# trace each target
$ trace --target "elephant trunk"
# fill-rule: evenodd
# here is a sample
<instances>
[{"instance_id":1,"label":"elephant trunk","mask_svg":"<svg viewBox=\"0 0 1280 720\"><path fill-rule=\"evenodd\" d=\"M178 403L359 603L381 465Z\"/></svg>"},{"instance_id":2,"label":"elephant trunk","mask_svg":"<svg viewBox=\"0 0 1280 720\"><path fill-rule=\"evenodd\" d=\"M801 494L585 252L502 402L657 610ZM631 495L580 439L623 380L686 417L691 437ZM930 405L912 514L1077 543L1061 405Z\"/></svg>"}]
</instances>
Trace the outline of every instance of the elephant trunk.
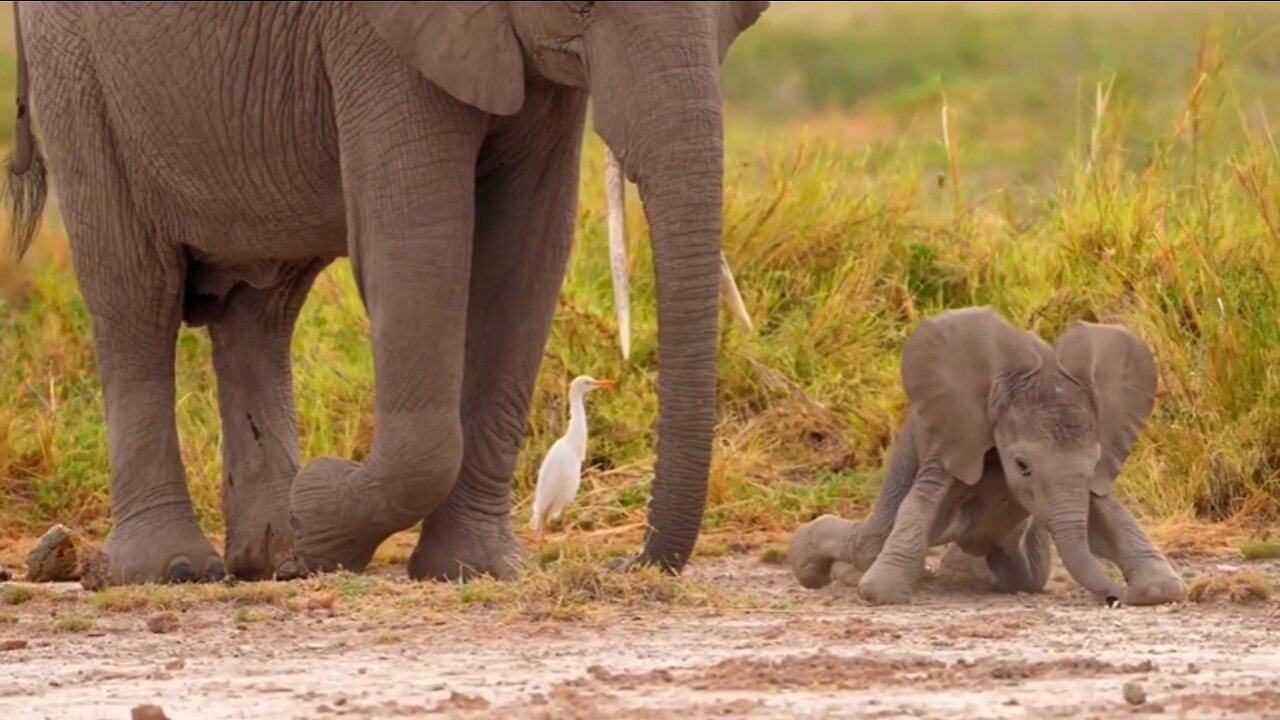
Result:
<instances>
[{"instance_id":1,"label":"elephant trunk","mask_svg":"<svg viewBox=\"0 0 1280 720\"><path fill-rule=\"evenodd\" d=\"M679 574L692 552L699 533L706 498L716 403L718 318L717 307L721 268L723 141L715 35L710 24L677 28L679 39L630 37L617 48L598 48L591 81L596 129L619 160L627 177L637 185L649 226L656 278L658 320L659 406L657 457L645 542L640 561Z\"/></svg>"},{"instance_id":2,"label":"elephant trunk","mask_svg":"<svg viewBox=\"0 0 1280 720\"><path fill-rule=\"evenodd\" d=\"M1048 516L1039 520L1047 527L1066 570L1080 585L1097 596L1110 600L1117 600L1123 597L1123 589L1106 575L1090 549L1088 538L1087 522L1089 511L1089 493L1087 480L1083 478L1067 478L1066 482L1053 485L1048 492L1049 501Z\"/></svg>"}]
</instances>

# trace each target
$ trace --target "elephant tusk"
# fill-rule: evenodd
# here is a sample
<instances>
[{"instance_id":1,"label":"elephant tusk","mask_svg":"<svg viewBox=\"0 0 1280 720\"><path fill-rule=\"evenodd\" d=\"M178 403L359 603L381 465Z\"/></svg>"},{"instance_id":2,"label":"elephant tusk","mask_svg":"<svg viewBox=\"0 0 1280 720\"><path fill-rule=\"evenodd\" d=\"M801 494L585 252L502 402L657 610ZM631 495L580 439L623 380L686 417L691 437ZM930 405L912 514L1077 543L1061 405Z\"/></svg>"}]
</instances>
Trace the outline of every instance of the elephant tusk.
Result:
<instances>
[{"instance_id":1,"label":"elephant tusk","mask_svg":"<svg viewBox=\"0 0 1280 720\"><path fill-rule=\"evenodd\" d=\"M735 317L750 333L753 329L753 325L727 259L722 251L720 257L721 279L720 285L722 297Z\"/></svg>"},{"instance_id":2,"label":"elephant tusk","mask_svg":"<svg viewBox=\"0 0 1280 720\"><path fill-rule=\"evenodd\" d=\"M625 224L625 204L624 179L619 161L612 150L605 146L605 183L606 217L616 319L619 331L619 341L624 359L630 359L630 320L628 266L626 251ZM721 296L735 318L749 332L753 331L753 325L727 259L722 251L720 256Z\"/></svg>"},{"instance_id":3,"label":"elephant tusk","mask_svg":"<svg viewBox=\"0 0 1280 720\"><path fill-rule=\"evenodd\" d=\"M628 273L626 248L624 207L625 203L624 180L620 164L611 150L605 146L605 180L606 214L615 309L620 337L619 341L624 359L630 359L630 318Z\"/></svg>"}]
</instances>

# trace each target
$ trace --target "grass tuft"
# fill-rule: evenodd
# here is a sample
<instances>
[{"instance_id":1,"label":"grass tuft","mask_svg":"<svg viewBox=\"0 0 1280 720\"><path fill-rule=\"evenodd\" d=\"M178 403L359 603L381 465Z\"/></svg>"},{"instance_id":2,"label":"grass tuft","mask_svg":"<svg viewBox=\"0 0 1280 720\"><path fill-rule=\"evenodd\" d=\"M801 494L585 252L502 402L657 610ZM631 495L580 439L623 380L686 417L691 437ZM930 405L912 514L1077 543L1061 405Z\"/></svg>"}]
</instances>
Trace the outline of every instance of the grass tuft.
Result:
<instances>
[{"instance_id":1,"label":"grass tuft","mask_svg":"<svg viewBox=\"0 0 1280 720\"><path fill-rule=\"evenodd\" d=\"M94 628L95 622L93 618L86 615L75 613L63 613L58 616L53 624L53 631L57 633L75 634L87 632Z\"/></svg>"},{"instance_id":2,"label":"grass tuft","mask_svg":"<svg viewBox=\"0 0 1280 720\"><path fill-rule=\"evenodd\" d=\"M1241 544L1240 549L1241 555L1247 559L1252 560L1263 560L1280 558L1280 541L1254 539L1256 540L1249 540Z\"/></svg>"},{"instance_id":3,"label":"grass tuft","mask_svg":"<svg viewBox=\"0 0 1280 720\"><path fill-rule=\"evenodd\" d=\"M33 591L26 587L15 585L6 585L0 588L0 606L13 606L25 604L35 599L36 595Z\"/></svg>"},{"instance_id":4,"label":"grass tuft","mask_svg":"<svg viewBox=\"0 0 1280 720\"><path fill-rule=\"evenodd\" d=\"M1211 603L1248 604L1269 601L1274 593L1274 584L1266 578L1253 573L1242 572L1229 575L1200 579L1192 583L1188 592L1189 600L1196 603Z\"/></svg>"}]
</instances>

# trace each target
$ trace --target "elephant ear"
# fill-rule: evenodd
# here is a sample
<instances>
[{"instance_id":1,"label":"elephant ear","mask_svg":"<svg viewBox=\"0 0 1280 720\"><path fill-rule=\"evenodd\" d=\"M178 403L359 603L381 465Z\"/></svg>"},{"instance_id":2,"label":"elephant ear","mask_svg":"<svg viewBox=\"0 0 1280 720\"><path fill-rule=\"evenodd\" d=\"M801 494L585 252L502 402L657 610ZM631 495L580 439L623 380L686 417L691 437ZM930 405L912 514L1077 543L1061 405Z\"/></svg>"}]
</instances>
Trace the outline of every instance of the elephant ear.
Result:
<instances>
[{"instance_id":1,"label":"elephant ear","mask_svg":"<svg viewBox=\"0 0 1280 720\"><path fill-rule=\"evenodd\" d=\"M753 25L770 6L771 2L727 2L715 4L722 6L718 31L718 42L719 60L722 64L732 44L740 34Z\"/></svg>"},{"instance_id":2,"label":"elephant ear","mask_svg":"<svg viewBox=\"0 0 1280 720\"><path fill-rule=\"evenodd\" d=\"M379 36L398 54L431 81L462 102L496 115L512 115L520 109L524 101L524 65L521 47L510 22L508 11L503 2L422 2L397 0L354 2Z\"/></svg>"},{"instance_id":3,"label":"elephant ear","mask_svg":"<svg viewBox=\"0 0 1280 720\"><path fill-rule=\"evenodd\" d=\"M968 485L976 484L982 475L985 454L994 444L990 407L993 388L1010 374L1035 372L1042 364L1042 354L1036 349L1037 338L1014 328L992 307L984 306L949 311L923 321L904 345L901 370L905 392L921 422L928 447L921 448L924 455L937 455L949 473Z\"/></svg>"},{"instance_id":4,"label":"elephant ear","mask_svg":"<svg viewBox=\"0 0 1280 720\"><path fill-rule=\"evenodd\" d=\"M1057 342L1056 354L1058 363L1065 371L1091 389L1097 408L1101 456L1090 489L1094 495L1107 496L1152 410L1157 386L1157 372L1153 356L1147 345L1135 334L1122 326L1079 321L1072 324Z\"/></svg>"}]
</instances>

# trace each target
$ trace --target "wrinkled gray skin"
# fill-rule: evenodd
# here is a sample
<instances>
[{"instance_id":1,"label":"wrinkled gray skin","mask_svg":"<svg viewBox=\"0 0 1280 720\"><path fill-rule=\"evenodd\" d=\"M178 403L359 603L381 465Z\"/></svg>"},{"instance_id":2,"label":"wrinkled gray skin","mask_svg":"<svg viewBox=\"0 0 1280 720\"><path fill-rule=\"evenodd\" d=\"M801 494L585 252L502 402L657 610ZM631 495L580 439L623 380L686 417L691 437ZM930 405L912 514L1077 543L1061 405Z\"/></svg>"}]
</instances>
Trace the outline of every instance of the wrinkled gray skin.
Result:
<instances>
[{"instance_id":1,"label":"wrinkled gray skin","mask_svg":"<svg viewBox=\"0 0 1280 720\"><path fill-rule=\"evenodd\" d=\"M114 583L284 576L338 567L361 571L386 537L424 521L408 571L413 578L510 577L520 549L510 528L511 482L534 384L571 247L588 94L598 131L641 193L651 231L658 289L660 434L649 529L639 561L679 573L695 544L704 505L714 419L722 193L722 120L718 69L732 41L756 21L769 2L131 2L20 2L19 126L9 185L20 252L29 244L43 199L43 169L26 114L27 69L93 329L109 435L113 528L106 544ZM319 271L348 255L370 320L376 381L373 443L363 462L325 456L300 465L292 392L290 340L299 311ZM183 322L210 329L223 432L225 563L196 525L179 451L174 408L175 340Z\"/></svg>"},{"instance_id":2,"label":"wrinkled gray skin","mask_svg":"<svg viewBox=\"0 0 1280 720\"><path fill-rule=\"evenodd\" d=\"M858 583L859 596L875 604L908 602L922 571L928 548L951 543L964 555L983 559L998 590L1006 592L1040 592L1046 585L1051 564L1050 538L1070 576L1097 596L1135 606L1181 601L1187 592L1183 581L1125 508L1110 497L1112 486L1153 406L1157 375L1151 353L1138 337L1121 326L1079 322L1072 325L1053 348L1032 334L1014 328L988 306L947 312L923 322L903 348L902 377L911 408L889 463L883 487L867 519L857 524L827 514L800 527L792 537L788 561L803 586L814 589L830 583L834 563L847 563L864 572ZM1123 588L1104 573L1096 558L1114 561L1128 585Z\"/></svg>"}]
</instances>

